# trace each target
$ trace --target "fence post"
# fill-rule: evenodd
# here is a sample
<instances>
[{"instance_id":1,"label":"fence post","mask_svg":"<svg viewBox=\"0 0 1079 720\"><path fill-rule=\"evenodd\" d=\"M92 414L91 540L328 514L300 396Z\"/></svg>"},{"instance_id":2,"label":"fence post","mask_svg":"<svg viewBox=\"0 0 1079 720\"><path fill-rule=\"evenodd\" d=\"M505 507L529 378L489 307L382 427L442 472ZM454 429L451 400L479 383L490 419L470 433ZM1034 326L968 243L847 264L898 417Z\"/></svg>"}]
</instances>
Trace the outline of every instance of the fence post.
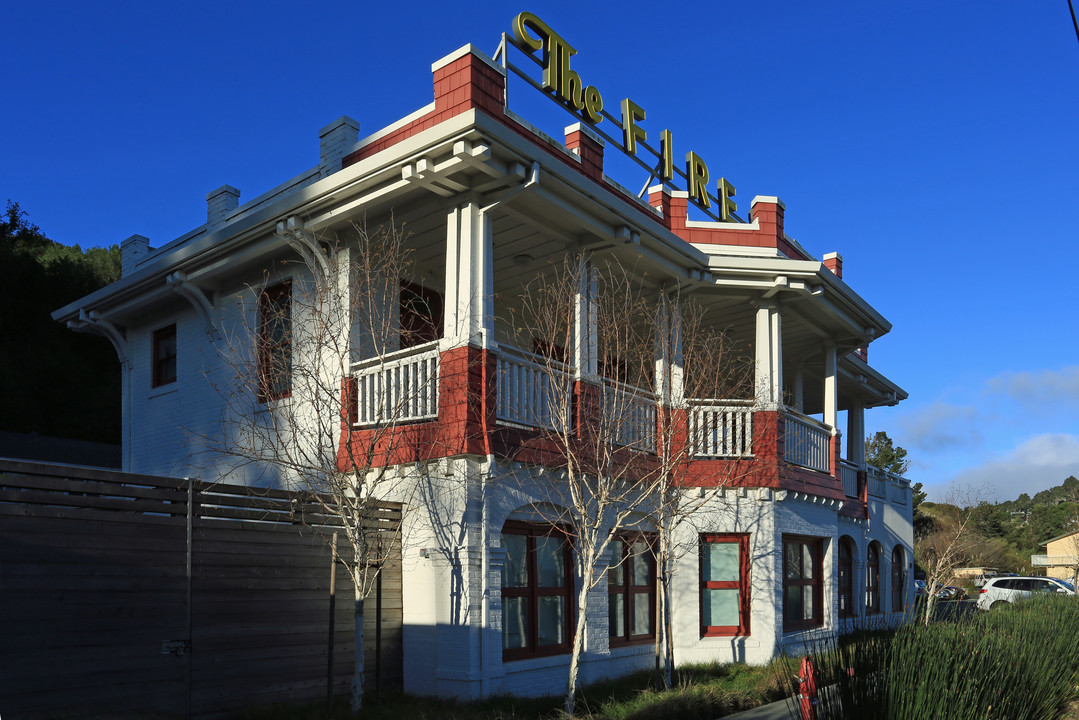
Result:
<instances>
[{"instance_id":1,"label":"fence post","mask_svg":"<svg viewBox=\"0 0 1079 720\"><path fill-rule=\"evenodd\" d=\"M194 487L196 480L190 477L186 478L187 484L186 548L186 617L185 622L187 651L186 655L185 702L185 716L188 720L192 719L192 651L193 647L192 616L193 584L193 534L195 503L195 496Z\"/></svg>"},{"instance_id":2,"label":"fence post","mask_svg":"<svg viewBox=\"0 0 1079 720\"><path fill-rule=\"evenodd\" d=\"M335 617L335 597L336 575L338 533L334 532L332 536L329 599L329 620L328 643L327 676L327 703L332 703L334 679L334 649Z\"/></svg>"}]
</instances>

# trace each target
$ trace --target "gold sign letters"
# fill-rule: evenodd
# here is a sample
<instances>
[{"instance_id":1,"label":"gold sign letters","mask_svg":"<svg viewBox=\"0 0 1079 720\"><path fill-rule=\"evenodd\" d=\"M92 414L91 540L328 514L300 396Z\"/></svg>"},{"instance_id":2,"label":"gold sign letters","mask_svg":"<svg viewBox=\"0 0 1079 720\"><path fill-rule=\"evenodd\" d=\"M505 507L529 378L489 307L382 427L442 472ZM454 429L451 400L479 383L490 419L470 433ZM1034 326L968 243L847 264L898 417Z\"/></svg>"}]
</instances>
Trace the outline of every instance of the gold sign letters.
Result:
<instances>
[{"instance_id":1,"label":"gold sign letters","mask_svg":"<svg viewBox=\"0 0 1079 720\"><path fill-rule=\"evenodd\" d=\"M589 124L598 125L603 119L603 101L600 91L593 85L585 85L579 74L571 68L571 57L577 53L576 49L532 12L521 12L513 20L513 35L517 45L528 52L542 51L543 80L542 87L575 111ZM639 124L646 119L646 111L628 98L621 100L622 149L628 154L637 155L638 144L647 140L646 130ZM709 174L707 164L692 150L685 157L685 174L689 198L705 210L711 207L711 198L708 193ZM657 176L661 181L669 182L674 179L673 138L670 130L664 129L660 136ZM724 177L717 184L718 214L723 221L731 220L737 206L733 200L735 189Z\"/></svg>"}]
</instances>

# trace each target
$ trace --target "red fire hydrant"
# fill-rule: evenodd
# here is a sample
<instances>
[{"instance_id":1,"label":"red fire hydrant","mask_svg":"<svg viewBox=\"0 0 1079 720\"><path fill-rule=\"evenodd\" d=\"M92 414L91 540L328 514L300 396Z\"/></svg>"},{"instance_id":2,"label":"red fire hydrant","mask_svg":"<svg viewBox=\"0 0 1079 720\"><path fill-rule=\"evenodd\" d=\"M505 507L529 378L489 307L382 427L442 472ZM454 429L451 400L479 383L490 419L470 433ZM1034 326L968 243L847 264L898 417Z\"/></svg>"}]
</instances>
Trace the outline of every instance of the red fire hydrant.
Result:
<instances>
[{"instance_id":1,"label":"red fire hydrant","mask_svg":"<svg viewBox=\"0 0 1079 720\"><path fill-rule=\"evenodd\" d=\"M806 656L801 660L799 682L799 691L798 695L801 720L816 720L817 716L816 707L818 703L817 672L814 661L811 657Z\"/></svg>"}]
</instances>

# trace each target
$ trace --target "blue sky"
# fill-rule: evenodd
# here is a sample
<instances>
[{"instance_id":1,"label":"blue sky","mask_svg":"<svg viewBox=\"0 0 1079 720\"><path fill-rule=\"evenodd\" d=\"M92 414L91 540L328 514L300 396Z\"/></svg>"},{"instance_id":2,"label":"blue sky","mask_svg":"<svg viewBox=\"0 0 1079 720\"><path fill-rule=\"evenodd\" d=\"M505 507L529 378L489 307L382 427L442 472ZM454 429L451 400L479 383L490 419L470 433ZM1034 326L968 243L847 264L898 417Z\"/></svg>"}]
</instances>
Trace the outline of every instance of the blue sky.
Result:
<instances>
[{"instance_id":1,"label":"blue sky","mask_svg":"<svg viewBox=\"0 0 1079 720\"><path fill-rule=\"evenodd\" d=\"M205 193L226 183L241 189L243 202L318 163L317 129L346 113L359 121L363 136L431 101L430 63L469 42L492 53L517 11L534 11L579 49L573 66L613 104L626 95L648 111L647 129L671 128L678 149L693 150L736 186L743 211L754 195L779 195L787 205L786 230L817 257L834 250L845 256L845 279L895 325L893 332L871 345L870 362L911 393L900 407L867 412L867 431L885 430L911 453L911 476L940 498L952 482L983 488L987 498L1007 499L1057 484L1079 470L1079 339L1074 307L1079 177L1079 49L1066 1L776 2L466 3L20 3L6 14L0 83L9 110L0 116L0 200L14 199L49 236L66 244L108 245L137 233L160 245L205 222ZM632 188L644 181L633 173L615 179Z\"/></svg>"}]
</instances>

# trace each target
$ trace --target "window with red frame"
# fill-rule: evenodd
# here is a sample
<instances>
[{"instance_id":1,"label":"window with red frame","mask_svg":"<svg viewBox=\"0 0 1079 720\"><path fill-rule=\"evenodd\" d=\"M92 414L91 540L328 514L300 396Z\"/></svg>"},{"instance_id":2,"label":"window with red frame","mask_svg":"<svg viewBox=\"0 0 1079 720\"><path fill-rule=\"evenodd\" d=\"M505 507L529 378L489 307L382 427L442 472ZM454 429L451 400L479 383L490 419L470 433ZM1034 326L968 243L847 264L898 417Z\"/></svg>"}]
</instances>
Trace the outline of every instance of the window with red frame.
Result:
<instances>
[{"instance_id":1,"label":"window with red frame","mask_svg":"<svg viewBox=\"0 0 1079 720\"><path fill-rule=\"evenodd\" d=\"M784 556L783 581L784 602L783 606L784 632L816 627L823 625L823 595L822 572L823 541L819 538L784 536L783 543Z\"/></svg>"},{"instance_id":2,"label":"window with red frame","mask_svg":"<svg viewBox=\"0 0 1079 720\"><path fill-rule=\"evenodd\" d=\"M866 578L866 612L872 614L881 612L880 581L880 546L874 542L869 545L867 553Z\"/></svg>"},{"instance_id":3,"label":"window with red frame","mask_svg":"<svg viewBox=\"0 0 1079 720\"><path fill-rule=\"evenodd\" d=\"M734 534L705 534L701 536L700 553L700 612L702 636L730 636L750 634L750 599L748 535Z\"/></svg>"},{"instance_id":4,"label":"window with red frame","mask_svg":"<svg viewBox=\"0 0 1079 720\"><path fill-rule=\"evenodd\" d=\"M414 283L402 281L400 292L400 348L404 349L437 340L443 336L443 298L438 292Z\"/></svg>"},{"instance_id":5,"label":"window with red frame","mask_svg":"<svg viewBox=\"0 0 1079 720\"><path fill-rule=\"evenodd\" d=\"M845 537L839 540L838 563L838 589L839 617L854 617L856 613L853 596L854 586L853 579L854 567L853 563L854 551L850 539Z\"/></svg>"},{"instance_id":6,"label":"window with red frame","mask_svg":"<svg viewBox=\"0 0 1079 720\"><path fill-rule=\"evenodd\" d=\"M502 572L502 610L503 660L511 660L569 652L571 646L573 603L573 567L570 541L557 527L508 521L502 531L501 542L506 554Z\"/></svg>"},{"instance_id":7,"label":"window with red frame","mask_svg":"<svg viewBox=\"0 0 1079 720\"><path fill-rule=\"evenodd\" d=\"M608 572L609 612L609 645L632 644L655 640L656 602L656 562L654 550L655 535L640 533L622 533L611 541L610 561L611 566Z\"/></svg>"},{"instance_id":8,"label":"window with red frame","mask_svg":"<svg viewBox=\"0 0 1079 720\"><path fill-rule=\"evenodd\" d=\"M291 396L292 354L292 306L291 283L285 282L267 288L260 294L259 303L258 370L258 392L260 400L265 401Z\"/></svg>"},{"instance_id":9,"label":"window with red frame","mask_svg":"<svg viewBox=\"0 0 1079 720\"><path fill-rule=\"evenodd\" d=\"M153 346L152 387L158 387L175 382L177 378L177 348L176 325L173 324L153 332Z\"/></svg>"}]
</instances>

